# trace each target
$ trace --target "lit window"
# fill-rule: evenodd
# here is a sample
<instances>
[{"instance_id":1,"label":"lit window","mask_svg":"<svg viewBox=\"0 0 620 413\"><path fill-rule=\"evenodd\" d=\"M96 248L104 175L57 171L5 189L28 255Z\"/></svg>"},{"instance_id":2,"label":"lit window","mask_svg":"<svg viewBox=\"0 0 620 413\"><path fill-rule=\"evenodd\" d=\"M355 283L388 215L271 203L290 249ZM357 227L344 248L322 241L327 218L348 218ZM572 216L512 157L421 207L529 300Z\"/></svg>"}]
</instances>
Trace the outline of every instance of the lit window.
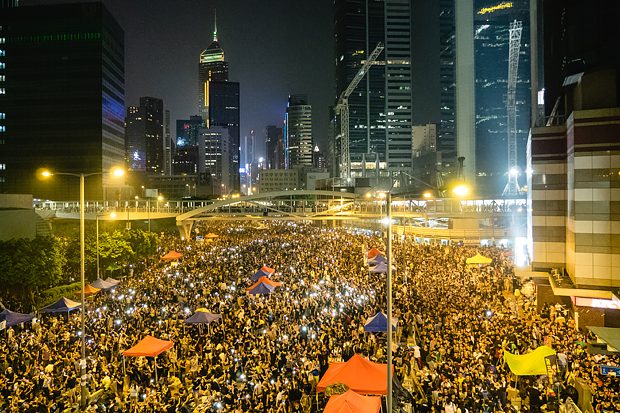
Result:
<instances>
[{"instance_id":1,"label":"lit window","mask_svg":"<svg viewBox=\"0 0 620 413\"><path fill-rule=\"evenodd\" d=\"M2 163L0 163L0 170L6 170L6 164Z\"/></svg>"},{"instance_id":2,"label":"lit window","mask_svg":"<svg viewBox=\"0 0 620 413\"><path fill-rule=\"evenodd\" d=\"M0 62L0 69L5 69L5 65L6 66L4 62Z\"/></svg>"},{"instance_id":3,"label":"lit window","mask_svg":"<svg viewBox=\"0 0 620 413\"><path fill-rule=\"evenodd\" d=\"M0 125L0 133L4 132L6 131L6 127L4 125Z\"/></svg>"},{"instance_id":4,"label":"lit window","mask_svg":"<svg viewBox=\"0 0 620 413\"><path fill-rule=\"evenodd\" d=\"M6 94L5 93L5 88L0 88L0 95Z\"/></svg>"},{"instance_id":5,"label":"lit window","mask_svg":"<svg viewBox=\"0 0 620 413\"><path fill-rule=\"evenodd\" d=\"M6 40L4 37L1 37L0 40L0 44L4 44Z\"/></svg>"},{"instance_id":6,"label":"lit window","mask_svg":"<svg viewBox=\"0 0 620 413\"><path fill-rule=\"evenodd\" d=\"M5 75L0 75L0 82L4 82L5 80Z\"/></svg>"},{"instance_id":7,"label":"lit window","mask_svg":"<svg viewBox=\"0 0 620 413\"><path fill-rule=\"evenodd\" d=\"M5 55L5 50L0 49L0 57L6 56Z\"/></svg>"},{"instance_id":8,"label":"lit window","mask_svg":"<svg viewBox=\"0 0 620 413\"><path fill-rule=\"evenodd\" d=\"M6 118L6 113L2 112L0 112L0 119L2 120Z\"/></svg>"}]
</instances>

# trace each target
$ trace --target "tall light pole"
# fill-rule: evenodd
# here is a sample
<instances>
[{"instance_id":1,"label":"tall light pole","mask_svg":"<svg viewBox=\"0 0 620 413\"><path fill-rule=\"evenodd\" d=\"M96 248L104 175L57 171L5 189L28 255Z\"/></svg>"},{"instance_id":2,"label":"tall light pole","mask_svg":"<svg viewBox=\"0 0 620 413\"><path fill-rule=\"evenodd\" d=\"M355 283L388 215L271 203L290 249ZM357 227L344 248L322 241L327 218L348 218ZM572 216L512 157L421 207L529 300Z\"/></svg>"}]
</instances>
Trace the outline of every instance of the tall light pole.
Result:
<instances>
[{"instance_id":1,"label":"tall light pole","mask_svg":"<svg viewBox=\"0 0 620 413\"><path fill-rule=\"evenodd\" d=\"M82 173L76 173L52 172L48 170L41 170L40 175L44 178L48 178L55 175L61 175L79 177L80 186L80 208L79 212L80 228L80 265L81 287L81 358L80 362L81 390L80 405L81 409L85 409L87 402L87 391L88 377L86 369L87 365L86 361L85 318L85 233L85 177L104 174L102 172L98 172L86 174ZM112 171L113 176L119 177L124 175L124 169L117 168Z\"/></svg>"},{"instance_id":2,"label":"tall light pole","mask_svg":"<svg viewBox=\"0 0 620 413\"><path fill-rule=\"evenodd\" d=\"M391 188L386 195L387 235L386 249L388 259L387 278L387 361L387 378L388 382L387 407L387 413L392 413L393 402L392 387L393 383L392 374L392 264L393 260L392 253L392 209L391 204L392 200L391 195Z\"/></svg>"}]
</instances>

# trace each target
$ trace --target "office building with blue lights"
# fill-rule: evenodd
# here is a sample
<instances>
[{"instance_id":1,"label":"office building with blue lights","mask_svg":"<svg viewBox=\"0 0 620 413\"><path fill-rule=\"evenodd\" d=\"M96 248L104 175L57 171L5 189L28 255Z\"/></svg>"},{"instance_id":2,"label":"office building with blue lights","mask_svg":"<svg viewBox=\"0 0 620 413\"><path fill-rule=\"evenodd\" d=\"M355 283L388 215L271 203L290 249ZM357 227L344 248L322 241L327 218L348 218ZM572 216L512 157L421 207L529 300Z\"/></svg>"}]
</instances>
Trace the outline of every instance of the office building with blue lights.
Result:
<instances>
[{"instance_id":1,"label":"office building with blue lights","mask_svg":"<svg viewBox=\"0 0 620 413\"><path fill-rule=\"evenodd\" d=\"M100 173L124 163L125 153L124 130L125 105L124 88L124 31L102 3L84 3L26 6L4 3L0 10L0 177L0 193L32 193L35 197L55 199L74 199L78 197L79 186L75 178L56 176L48 182L36 180L36 169L43 167L70 173ZM119 185L112 177L97 175L87 179L86 197L91 199L112 198Z\"/></svg>"}]
</instances>

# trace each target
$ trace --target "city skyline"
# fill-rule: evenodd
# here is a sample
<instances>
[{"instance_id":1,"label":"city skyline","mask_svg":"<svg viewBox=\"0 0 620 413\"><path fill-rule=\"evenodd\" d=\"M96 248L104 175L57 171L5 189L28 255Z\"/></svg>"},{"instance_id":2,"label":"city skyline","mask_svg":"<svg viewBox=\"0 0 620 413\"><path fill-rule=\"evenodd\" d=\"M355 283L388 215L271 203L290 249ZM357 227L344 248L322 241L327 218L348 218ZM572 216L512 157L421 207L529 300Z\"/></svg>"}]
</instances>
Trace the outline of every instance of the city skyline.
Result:
<instances>
[{"instance_id":1,"label":"city skyline","mask_svg":"<svg viewBox=\"0 0 620 413\"><path fill-rule=\"evenodd\" d=\"M196 87L198 80L196 66L200 54L213 41L214 19L217 10L218 37L226 52L226 59L230 66L230 78L241 83L241 136L249 135L251 129L262 132L268 124L282 124L289 94L305 93L315 105L313 127L322 148L327 146L328 107L334 103L332 15L332 1L318 0L311 3L293 3L271 0L258 3L215 1L210 2L184 1L181 7L169 7L170 3L164 0L145 1L102 0L103 4L111 11L125 31L126 106L136 105L142 96L153 96L163 99L165 108L171 110L171 122L198 114ZM75 1L55 0L21 0L20 5L56 4ZM261 143L257 155L264 156L264 148ZM315 66L321 67L320 71L313 70Z\"/></svg>"}]
</instances>

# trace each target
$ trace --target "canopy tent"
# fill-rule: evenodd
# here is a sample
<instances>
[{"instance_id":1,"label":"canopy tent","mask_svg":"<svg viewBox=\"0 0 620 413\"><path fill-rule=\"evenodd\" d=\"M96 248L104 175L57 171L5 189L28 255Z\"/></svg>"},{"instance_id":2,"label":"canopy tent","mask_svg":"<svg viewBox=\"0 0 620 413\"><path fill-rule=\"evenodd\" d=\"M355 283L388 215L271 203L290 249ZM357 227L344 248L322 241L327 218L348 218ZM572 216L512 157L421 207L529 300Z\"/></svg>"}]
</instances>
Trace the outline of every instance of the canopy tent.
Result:
<instances>
[{"instance_id":1,"label":"canopy tent","mask_svg":"<svg viewBox=\"0 0 620 413\"><path fill-rule=\"evenodd\" d=\"M6 328L16 325L33 320L35 315L31 314L25 314L11 311L5 308L0 314L0 322L6 321Z\"/></svg>"},{"instance_id":2,"label":"canopy tent","mask_svg":"<svg viewBox=\"0 0 620 413\"><path fill-rule=\"evenodd\" d=\"M324 413L379 413L381 406L381 397L365 396L361 395L351 390L349 390L343 394L331 396L323 412Z\"/></svg>"},{"instance_id":3,"label":"canopy tent","mask_svg":"<svg viewBox=\"0 0 620 413\"><path fill-rule=\"evenodd\" d=\"M115 286L121 283L120 282L120 281L110 277L107 277L104 281Z\"/></svg>"},{"instance_id":4,"label":"canopy tent","mask_svg":"<svg viewBox=\"0 0 620 413\"><path fill-rule=\"evenodd\" d=\"M42 308L41 311L43 313L52 313L69 312L78 308L81 306L81 303L73 301L65 297L63 297L54 303Z\"/></svg>"},{"instance_id":5,"label":"canopy tent","mask_svg":"<svg viewBox=\"0 0 620 413\"><path fill-rule=\"evenodd\" d=\"M603 327L591 326L586 327L595 334L598 338L607 343L608 347L612 347L616 351L620 351L620 328Z\"/></svg>"},{"instance_id":6,"label":"canopy tent","mask_svg":"<svg viewBox=\"0 0 620 413\"><path fill-rule=\"evenodd\" d=\"M155 357L155 380L157 383L157 365L156 360L157 356L173 347L174 343L171 341L161 340L149 335L147 335L138 343L129 349L122 352L123 356L136 357ZM123 360L123 366L124 364L124 358Z\"/></svg>"},{"instance_id":7,"label":"canopy tent","mask_svg":"<svg viewBox=\"0 0 620 413\"><path fill-rule=\"evenodd\" d=\"M283 284L281 282L277 282L270 279L265 276L261 276L253 285L245 289L250 290L251 290L256 287L261 283L264 283L273 287L281 287Z\"/></svg>"},{"instance_id":8,"label":"canopy tent","mask_svg":"<svg viewBox=\"0 0 620 413\"><path fill-rule=\"evenodd\" d=\"M367 320L364 326L364 332L387 332L387 316L382 312L378 312L377 314L367 319ZM392 316L392 330L396 330L398 319Z\"/></svg>"},{"instance_id":9,"label":"canopy tent","mask_svg":"<svg viewBox=\"0 0 620 413\"><path fill-rule=\"evenodd\" d=\"M264 264L261 268L262 271L266 273L264 274L271 276L275 271L276 270L265 265Z\"/></svg>"},{"instance_id":10,"label":"canopy tent","mask_svg":"<svg viewBox=\"0 0 620 413\"><path fill-rule=\"evenodd\" d=\"M140 357L155 357L173 347L174 343L171 341L161 340L149 335L148 335L139 342L128 350L123 351L123 356Z\"/></svg>"},{"instance_id":11,"label":"canopy tent","mask_svg":"<svg viewBox=\"0 0 620 413\"><path fill-rule=\"evenodd\" d=\"M102 290L99 288L94 287L90 284L87 284L84 288L84 295L87 296L91 296L96 294L100 292ZM81 295L82 291L80 290L79 290L74 293L77 295Z\"/></svg>"},{"instance_id":12,"label":"canopy tent","mask_svg":"<svg viewBox=\"0 0 620 413\"><path fill-rule=\"evenodd\" d=\"M374 247L368 251L367 259L371 259L375 258L378 254L383 255L385 254L376 248Z\"/></svg>"},{"instance_id":13,"label":"canopy tent","mask_svg":"<svg viewBox=\"0 0 620 413\"><path fill-rule=\"evenodd\" d=\"M175 251L171 251L161 257L162 260L169 261L174 261L179 259L184 255L180 253Z\"/></svg>"},{"instance_id":14,"label":"canopy tent","mask_svg":"<svg viewBox=\"0 0 620 413\"><path fill-rule=\"evenodd\" d=\"M274 291L275 287L272 286L263 282L261 282L248 291L248 294L252 295L265 294L270 294Z\"/></svg>"},{"instance_id":15,"label":"canopy tent","mask_svg":"<svg viewBox=\"0 0 620 413\"><path fill-rule=\"evenodd\" d=\"M251 280L254 282L258 281L261 277L262 277L270 275L266 273L260 269L256 272L256 273L251 276Z\"/></svg>"},{"instance_id":16,"label":"canopy tent","mask_svg":"<svg viewBox=\"0 0 620 413\"><path fill-rule=\"evenodd\" d=\"M219 235L212 233L209 233L203 237L209 239L218 238L219 236Z\"/></svg>"},{"instance_id":17,"label":"canopy tent","mask_svg":"<svg viewBox=\"0 0 620 413\"><path fill-rule=\"evenodd\" d=\"M387 263L384 263L382 262L373 267L372 267L368 270L372 273L387 273L388 269L388 267ZM394 266L392 266L392 271L396 271L396 267Z\"/></svg>"},{"instance_id":18,"label":"canopy tent","mask_svg":"<svg viewBox=\"0 0 620 413\"><path fill-rule=\"evenodd\" d=\"M222 314L216 314L208 312L206 309L197 309L195 313L184 321L185 324L209 324L213 322L222 318Z\"/></svg>"},{"instance_id":19,"label":"canopy tent","mask_svg":"<svg viewBox=\"0 0 620 413\"><path fill-rule=\"evenodd\" d=\"M341 383L346 385L350 390L364 394L387 394L387 365L372 362L364 358L360 354L356 354L346 362L332 363L317 385L317 392L323 392L329 386L336 383Z\"/></svg>"},{"instance_id":20,"label":"canopy tent","mask_svg":"<svg viewBox=\"0 0 620 413\"><path fill-rule=\"evenodd\" d=\"M476 253L476 255L472 257L466 259L466 263L470 265L475 265L490 264L492 261L492 259L484 256L479 253Z\"/></svg>"},{"instance_id":21,"label":"canopy tent","mask_svg":"<svg viewBox=\"0 0 620 413\"><path fill-rule=\"evenodd\" d=\"M99 278L89 284L91 285L91 286L101 290L108 290L113 288L117 285L111 283L106 280L104 280Z\"/></svg>"},{"instance_id":22,"label":"canopy tent","mask_svg":"<svg viewBox=\"0 0 620 413\"><path fill-rule=\"evenodd\" d=\"M523 355L514 355L504 350L504 359L513 373L518 376L539 375L547 374L545 359L548 356L555 355L556 353L553 349L547 346L541 346L531 352Z\"/></svg>"},{"instance_id":23,"label":"canopy tent","mask_svg":"<svg viewBox=\"0 0 620 413\"><path fill-rule=\"evenodd\" d=\"M387 259L384 255L380 254L379 254L374 257L375 258L369 259L368 259L367 263L370 265L374 265L382 263L387 263Z\"/></svg>"}]
</instances>

